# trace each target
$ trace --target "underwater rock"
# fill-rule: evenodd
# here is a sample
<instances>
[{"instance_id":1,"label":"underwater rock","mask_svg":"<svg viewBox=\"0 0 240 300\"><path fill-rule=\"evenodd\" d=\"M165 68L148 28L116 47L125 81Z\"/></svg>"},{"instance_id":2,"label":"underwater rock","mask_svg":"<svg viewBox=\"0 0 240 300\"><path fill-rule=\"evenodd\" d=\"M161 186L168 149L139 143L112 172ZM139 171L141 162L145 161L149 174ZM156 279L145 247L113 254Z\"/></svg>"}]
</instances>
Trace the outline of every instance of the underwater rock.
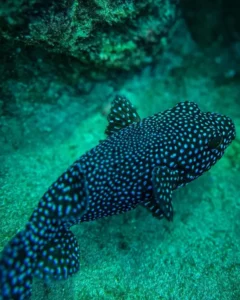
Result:
<instances>
[{"instance_id":1,"label":"underwater rock","mask_svg":"<svg viewBox=\"0 0 240 300\"><path fill-rule=\"evenodd\" d=\"M28 46L35 46L46 50L49 52L59 53L76 58L82 63L93 69L105 71L110 70L130 70L143 67L143 66L153 62L161 53L165 48L168 41L168 35L176 21L178 16L177 0L158 0L154 1L146 0L137 1L131 0L126 0L122 1L118 0L65 1L40 1L32 0L27 2L16 0L12 0L3 2L0 7L0 31L2 36L8 40L20 42Z\"/></svg>"}]
</instances>

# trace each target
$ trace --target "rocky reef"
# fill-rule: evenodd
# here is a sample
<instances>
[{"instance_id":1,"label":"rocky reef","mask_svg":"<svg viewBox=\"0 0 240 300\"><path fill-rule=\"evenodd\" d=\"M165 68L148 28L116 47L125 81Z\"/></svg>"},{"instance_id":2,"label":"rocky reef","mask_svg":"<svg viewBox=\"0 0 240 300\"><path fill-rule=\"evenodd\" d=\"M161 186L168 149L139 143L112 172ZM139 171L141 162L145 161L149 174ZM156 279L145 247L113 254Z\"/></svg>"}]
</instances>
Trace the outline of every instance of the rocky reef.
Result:
<instances>
[{"instance_id":1,"label":"rocky reef","mask_svg":"<svg viewBox=\"0 0 240 300\"><path fill-rule=\"evenodd\" d=\"M106 0L96 0L86 1L82 0L60 1L39 1L35 0L27 1L17 1L11 0L4 3L0 13L0 28L2 33L2 37L9 41L22 43L23 47L32 46L45 50L51 53L56 53L76 58L90 73L94 78L94 71L100 70L105 73L110 70L116 70L120 71L125 70L129 71L154 62L161 54L168 42L169 35L178 17L177 0L159 0L155 1L145 0L137 1L127 0L123 1L117 0L112 1Z\"/></svg>"}]
</instances>

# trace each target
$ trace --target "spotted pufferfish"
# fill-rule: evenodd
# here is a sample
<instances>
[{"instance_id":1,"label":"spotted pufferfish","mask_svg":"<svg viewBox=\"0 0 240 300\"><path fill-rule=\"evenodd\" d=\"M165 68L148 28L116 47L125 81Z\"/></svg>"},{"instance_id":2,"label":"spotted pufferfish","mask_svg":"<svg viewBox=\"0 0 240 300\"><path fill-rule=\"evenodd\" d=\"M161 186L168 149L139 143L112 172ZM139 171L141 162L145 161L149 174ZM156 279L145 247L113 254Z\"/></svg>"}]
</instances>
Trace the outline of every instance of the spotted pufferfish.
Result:
<instances>
[{"instance_id":1,"label":"spotted pufferfish","mask_svg":"<svg viewBox=\"0 0 240 300\"><path fill-rule=\"evenodd\" d=\"M198 177L211 168L223 155L225 150L235 138L235 126L230 118L216 113L201 112L197 104L190 102L181 102L172 108L141 120L135 108L126 98L118 96L114 99L108 119L109 123L106 130L107 138L74 162L49 188L43 196L24 229L15 236L3 250L0 261L0 299L29 299L31 295L32 278L36 276L45 280L54 279L65 279L78 271L79 267L79 248L77 240L69 228L76 224L126 212L140 205L145 206L154 216L172 221L173 217L172 194L174 190L184 186Z\"/></svg>"}]
</instances>

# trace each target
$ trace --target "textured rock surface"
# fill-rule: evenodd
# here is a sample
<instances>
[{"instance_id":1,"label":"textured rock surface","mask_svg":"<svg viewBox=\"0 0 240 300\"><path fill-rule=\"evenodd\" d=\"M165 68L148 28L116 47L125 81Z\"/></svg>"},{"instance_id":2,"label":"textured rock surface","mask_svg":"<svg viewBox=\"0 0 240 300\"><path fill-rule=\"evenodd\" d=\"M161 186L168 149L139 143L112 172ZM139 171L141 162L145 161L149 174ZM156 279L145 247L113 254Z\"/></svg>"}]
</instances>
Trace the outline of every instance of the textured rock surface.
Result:
<instances>
[{"instance_id":1,"label":"textured rock surface","mask_svg":"<svg viewBox=\"0 0 240 300\"><path fill-rule=\"evenodd\" d=\"M59 1L12 1L4 1L0 14L0 28L2 32L2 36L9 40L21 42L25 45L42 48L50 52L59 53L77 58L79 61L93 69L101 69L130 70L134 68L139 68L154 61L159 54L163 51L167 43L167 38L177 18L177 0L159 0L153 1L147 0L133 1L129 0L123 1L95 0L87 1L83 0Z\"/></svg>"}]
</instances>

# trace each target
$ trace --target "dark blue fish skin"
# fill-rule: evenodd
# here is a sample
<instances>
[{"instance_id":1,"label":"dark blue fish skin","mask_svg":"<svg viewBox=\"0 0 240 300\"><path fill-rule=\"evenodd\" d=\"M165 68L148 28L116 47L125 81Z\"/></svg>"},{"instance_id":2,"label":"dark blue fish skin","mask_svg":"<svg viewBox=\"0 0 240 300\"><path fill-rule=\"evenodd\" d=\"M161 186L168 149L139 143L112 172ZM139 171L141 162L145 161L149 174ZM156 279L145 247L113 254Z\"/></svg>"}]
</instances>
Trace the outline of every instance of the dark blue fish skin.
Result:
<instances>
[{"instance_id":1,"label":"dark blue fish skin","mask_svg":"<svg viewBox=\"0 0 240 300\"><path fill-rule=\"evenodd\" d=\"M24 230L17 234L4 249L0 262L0 283L2 299L28 299L31 294L31 287L32 277L36 276L45 279L64 279L77 272L79 268L79 249L77 241L69 229L72 225L126 212L141 204L150 210L153 215L159 218L165 217L171 221L173 217L173 210L171 200L172 192L197 178L212 167L222 156L225 150L235 137L235 127L230 118L214 113L202 113L195 103L183 102L166 111L141 120L136 111L127 99L117 96L113 103L106 132L109 135L107 139L81 157L52 185L44 195L32 215Z\"/></svg>"}]
</instances>

